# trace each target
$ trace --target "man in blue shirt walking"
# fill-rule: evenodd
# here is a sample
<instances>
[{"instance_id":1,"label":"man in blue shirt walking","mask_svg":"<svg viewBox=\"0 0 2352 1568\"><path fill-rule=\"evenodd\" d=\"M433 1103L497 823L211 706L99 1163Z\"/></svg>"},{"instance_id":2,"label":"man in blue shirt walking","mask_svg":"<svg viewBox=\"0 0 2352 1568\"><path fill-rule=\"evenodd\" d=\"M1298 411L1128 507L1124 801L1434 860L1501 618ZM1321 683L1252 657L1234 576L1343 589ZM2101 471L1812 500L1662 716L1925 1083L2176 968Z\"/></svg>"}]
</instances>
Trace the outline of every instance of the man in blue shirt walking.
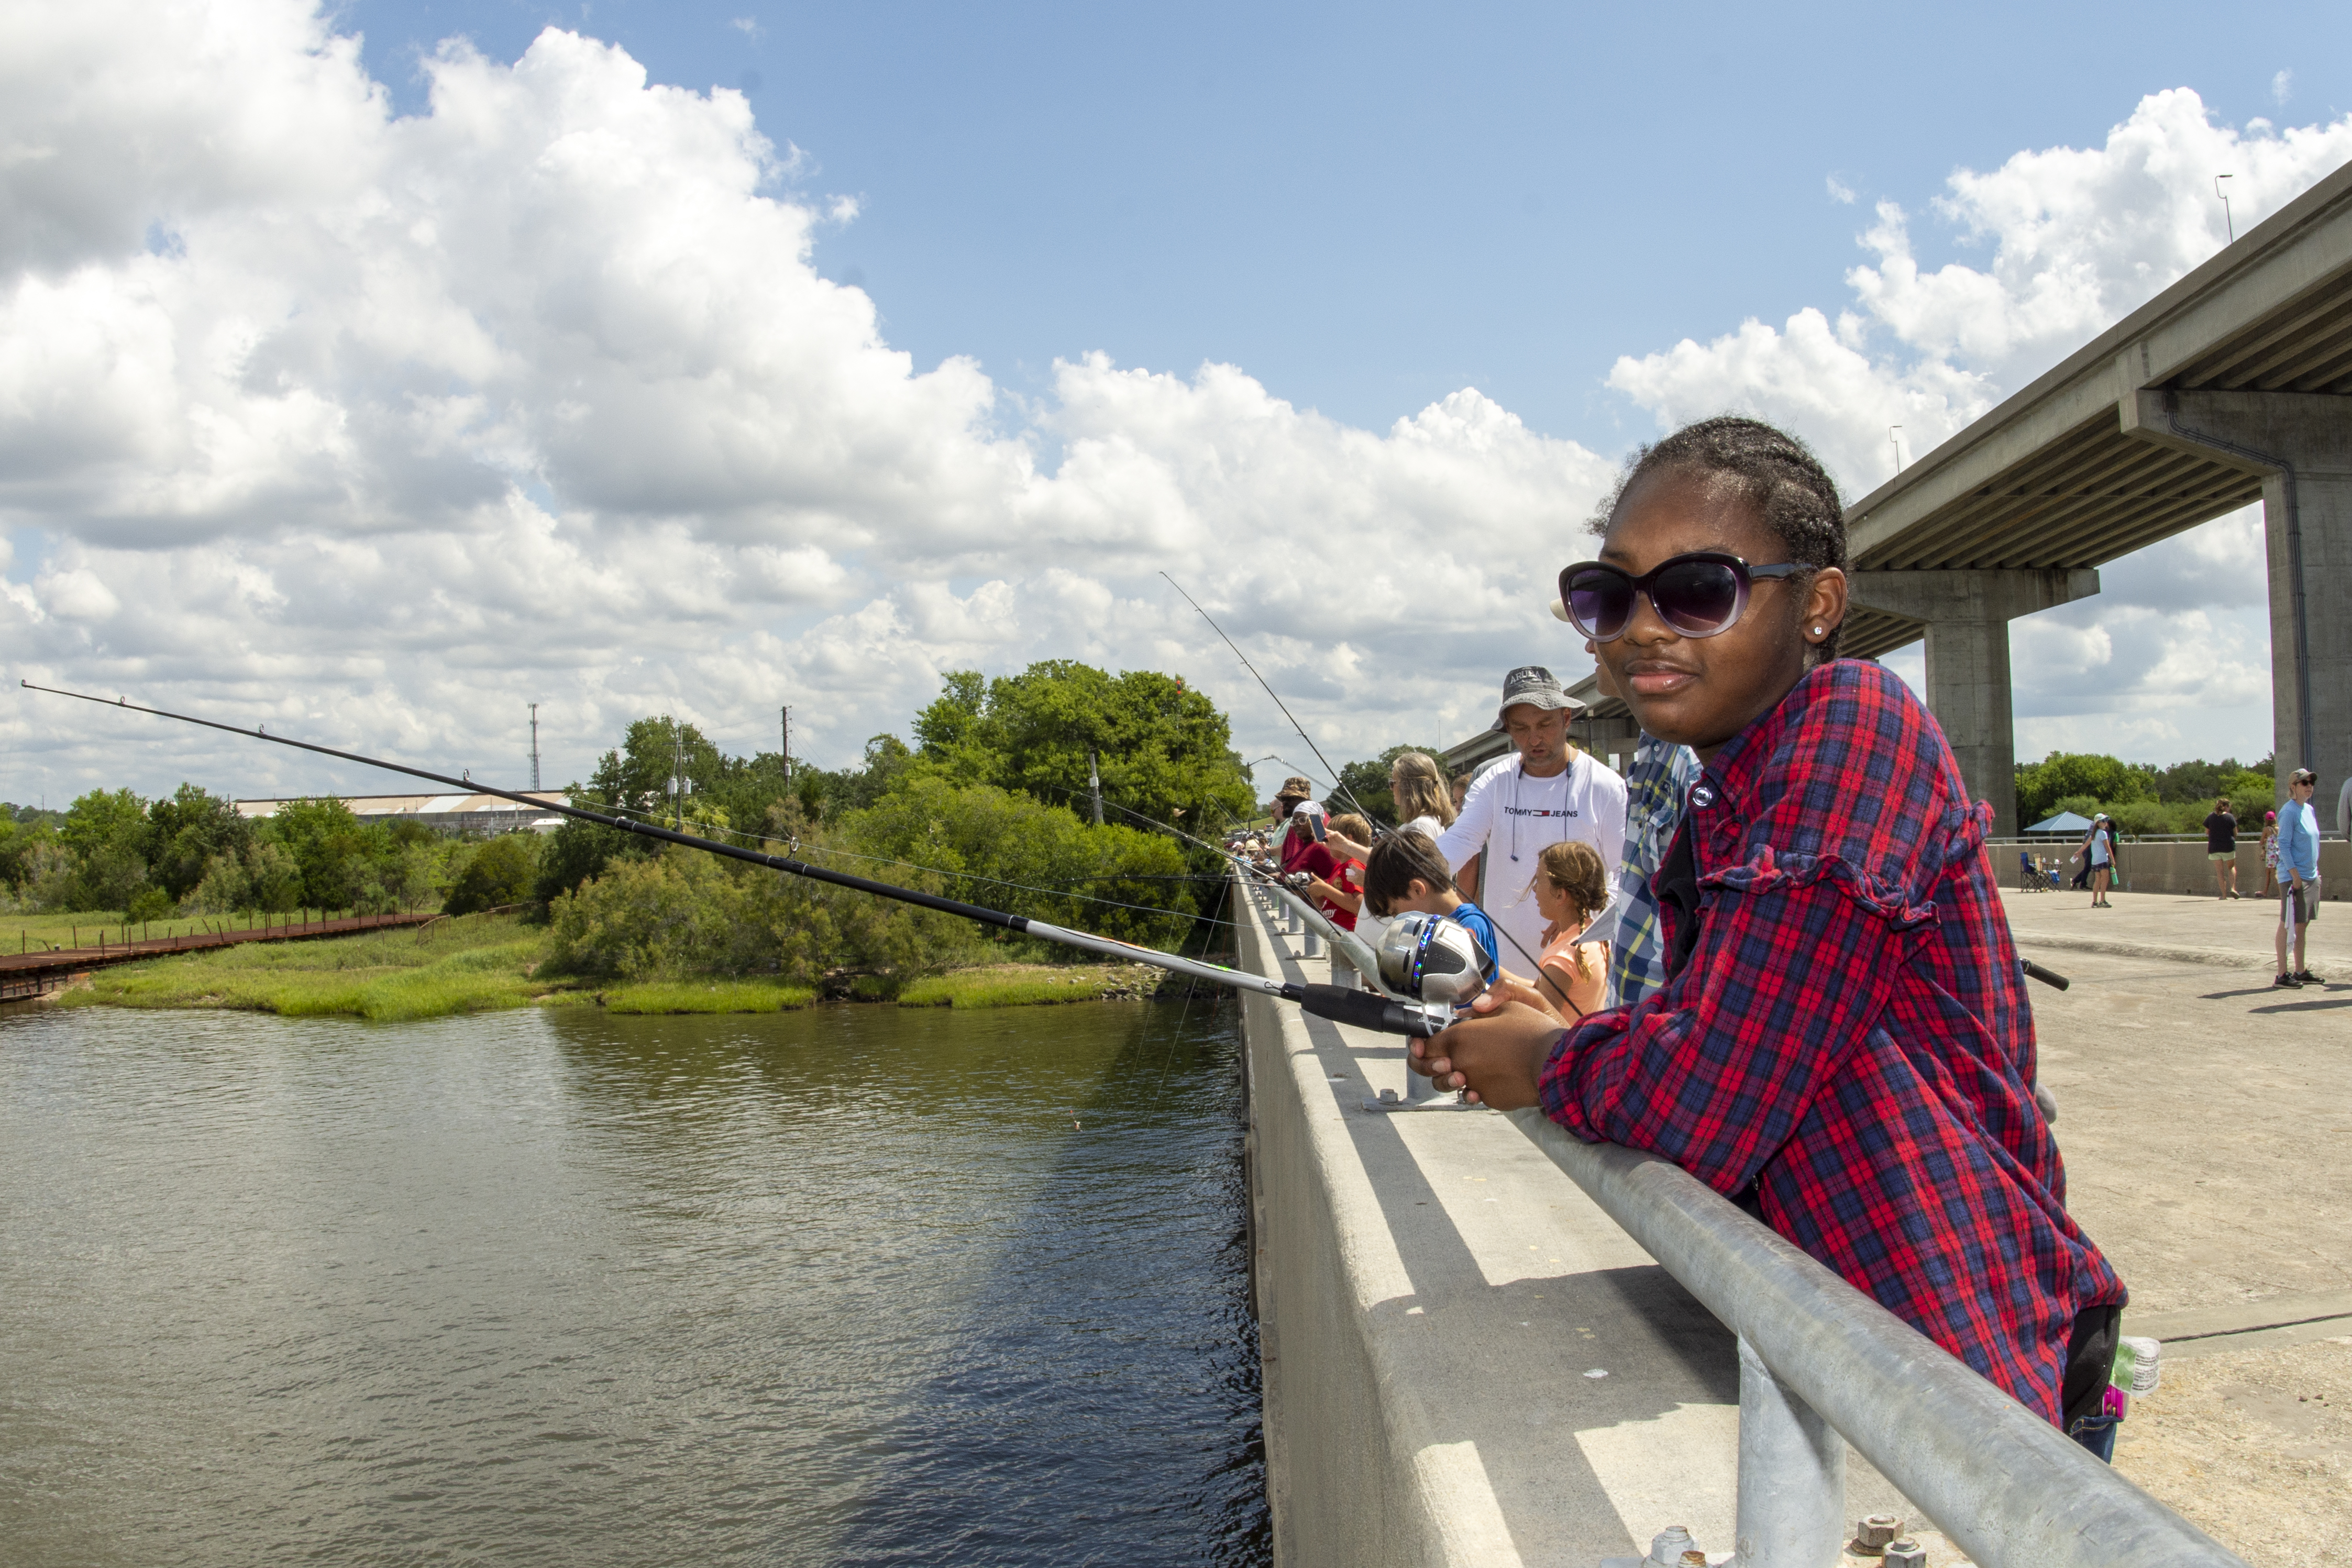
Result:
<instances>
[{"instance_id":1,"label":"man in blue shirt walking","mask_svg":"<svg viewBox=\"0 0 2352 1568\"><path fill-rule=\"evenodd\" d=\"M2305 965L2305 942L2308 921L2315 916L2320 892L2317 820L2311 801L2315 790L2315 774L2308 769L2297 769L2289 777L2286 801L2279 810L2277 837L2278 871L2282 885L2281 921L2275 938L2279 971L2273 985L2291 988L2319 982Z\"/></svg>"}]
</instances>

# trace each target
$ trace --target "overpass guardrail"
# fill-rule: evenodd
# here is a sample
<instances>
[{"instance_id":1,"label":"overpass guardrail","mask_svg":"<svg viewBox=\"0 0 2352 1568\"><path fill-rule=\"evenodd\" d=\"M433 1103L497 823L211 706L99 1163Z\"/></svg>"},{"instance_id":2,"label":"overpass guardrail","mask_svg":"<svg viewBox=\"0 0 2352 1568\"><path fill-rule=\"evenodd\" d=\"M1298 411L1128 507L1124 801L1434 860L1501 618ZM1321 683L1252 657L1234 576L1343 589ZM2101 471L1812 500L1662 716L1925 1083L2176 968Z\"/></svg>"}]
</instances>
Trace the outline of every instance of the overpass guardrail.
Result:
<instances>
[{"instance_id":1,"label":"overpass guardrail","mask_svg":"<svg viewBox=\"0 0 2352 1568\"><path fill-rule=\"evenodd\" d=\"M1846 1532L1844 1456L1849 1442L1976 1562L1989 1568L2243 1568L2243 1562L1870 1298L1669 1160L1616 1145L1583 1143L1531 1107L1509 1117L1571 1180L1738 1338L1740 1378L1735 1568L1828 1568L1840 1561Z\"/></svg>"}]
</instances>

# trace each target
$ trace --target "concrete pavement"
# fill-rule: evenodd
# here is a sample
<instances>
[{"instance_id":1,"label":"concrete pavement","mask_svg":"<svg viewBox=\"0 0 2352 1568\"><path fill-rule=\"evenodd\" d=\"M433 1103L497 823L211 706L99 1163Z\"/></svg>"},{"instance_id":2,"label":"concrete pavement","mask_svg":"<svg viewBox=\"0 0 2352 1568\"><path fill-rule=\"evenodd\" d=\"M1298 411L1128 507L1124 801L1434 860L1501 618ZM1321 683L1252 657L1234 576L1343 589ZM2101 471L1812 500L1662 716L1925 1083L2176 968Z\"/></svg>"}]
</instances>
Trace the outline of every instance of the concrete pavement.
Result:
<instances>
[{"instance_id":1,"label":"concrete pavement","mask_svg":"<svg viewBox=\"0 0 2352 1568\"><path fill-rule=\"evenodd\" d=\"M2068 1207L2114 1262L2132 1292L2124 1331L2166 1341L2164 1387L2137 1403L2118 1438L2118 1468L2252 1562L2352 1563L2352 962L2336 963L2337 980L2294 993L2269 987L2267 956L2258 968L2050 949L2026 949L2071 976L2066 994L2032 986L2044 1082L2059 1101L2056 1131L2069 1172ZM2251 906L2117 895L2118 925L2177 945L2209 940L2239 953L2269 932ZM2038 911L2026 924L2069 930L2095 917L2081 909Z\"/></svg>"},{"instance_id":2,"label":"concrete pavement","mask_svg":"<svg viewBox=\"0 0 2352 1568\"><path fill-rule=\"evenodd\" d=\"M2219 900L2211 896L2117 892L2109 895L2113 909L2093 909L2088 893L2064 890L2033 894L2011 889L2002 895L2014 936L2026 954L2064 973L2066 964L2050 956L2051 952L2090 952L2189 963L2274 970L2273 935L2278 923L2277 900ZM2307 963L2325 977L2352 979L2352 904L2323 901L2306 937Z\"/></svg>"}]
</instances>

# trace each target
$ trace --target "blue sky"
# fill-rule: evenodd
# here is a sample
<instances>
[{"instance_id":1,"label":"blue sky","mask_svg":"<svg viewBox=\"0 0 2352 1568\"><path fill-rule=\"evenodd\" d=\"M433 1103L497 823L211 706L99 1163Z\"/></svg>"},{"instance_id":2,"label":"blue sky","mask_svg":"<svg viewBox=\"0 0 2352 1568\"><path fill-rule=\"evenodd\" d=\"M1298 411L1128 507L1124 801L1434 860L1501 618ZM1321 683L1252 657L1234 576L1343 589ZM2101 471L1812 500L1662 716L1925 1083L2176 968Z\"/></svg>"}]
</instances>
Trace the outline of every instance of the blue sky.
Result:
<instances>
[{"instance_id":1,"label":"blue sky","mask_svg":"<svg viewBox=\"0 0 2352 1568\"><path fill-rule=\"evenodd\" d=\"M1736 406L1812 440L1851 496L1887 476L1894 423L1923 451L2225 243L2210 176L2235 173L2240 231L2352 157L2352 16L2340 8L1872 10L1404 8L592 5L89 0L25 12L8 42L0 143L48 151L0 164L0 645L8 670L489 776L518 772L528 703L541 703L550 778L583 777L634 717L674 712L740 752L767 745L787 701L804 757L839 766L937 694L943 672L1058 658L1183 672L1230 712L1243 754L1298 754L1297 738L1159 574L1197 593L1338 759L1472 731L1513 665L1589 666L1544 605L1624 451L1664 426ZM2105 749L2145 761L2269 750L2267 621L2259 524L2241 514L2112 565L2104 595L2012 627L2020 752ZM25 704L0 712L0 799L199 777L253 795L363 782L191 736L168 743L75 731Z\"/></svg>"},{"instance_id":2,"label":"blue sky","mask_svg":"<svg viewBox=\"0 0 2352 1568\"><path fill-rule=\"evenodd\" d=\"M506 63L551 23L625 45L660 83L745 89L766 135L806 153L802 189L860 199L858 219L820 240L819 268L874 294L889 340L922 364L970 353L1006 389L1037 393L1054 359L1101 349L1118 363L1183 372L1211 359L1242 365L1280 396L1375 430L1467 384L1539 428L1613 453L1654 426L1601 383L1613 360L1838 298L1870 201L1889 195L1918 213L1957 167L1990 168L2023 148L2095 145L2143 94L2188 84L2223 121L2335 120L2352 100L2352 10L2340 5L2212 6L1551 5L781 5L748 0L598 0L580 5L360 2L334 14L366 37L365 63L406 110L423 105L418 57L455 33ZM1921 264L1970 253L1961 237L1917 224ZM1861 196L1859 208L1830 198L1832 176Z\"/></svg>"}]
</instances>

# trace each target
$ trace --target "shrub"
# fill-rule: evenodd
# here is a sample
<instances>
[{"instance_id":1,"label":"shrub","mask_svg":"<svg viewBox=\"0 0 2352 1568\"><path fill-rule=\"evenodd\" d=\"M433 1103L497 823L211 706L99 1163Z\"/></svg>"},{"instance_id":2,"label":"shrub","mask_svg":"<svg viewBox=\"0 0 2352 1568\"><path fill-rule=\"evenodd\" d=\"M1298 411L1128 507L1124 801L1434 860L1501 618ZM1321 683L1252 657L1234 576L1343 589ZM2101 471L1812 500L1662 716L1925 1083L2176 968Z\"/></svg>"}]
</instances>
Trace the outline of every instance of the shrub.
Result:
<instances>
[{"instance_id":1,"label":"shrub","mask_svg":"<svg viewBox=\"0 0 2352 1568\"><path fill-rule=\"evenodd\" d=\"M215 855L207 864L205 876L183 906L190 913L286 912L299 907L303 889L300 870L290 852L283 845L268 840L254 840L238 851Z\"/></svg>"},{"instance_id":2,"label":"shrub","mask_svg":"<svg viewBox=\"0 0 2352 1568\"><path fill-rule=\"evenodd\" d=\"M131 924L167 919L173 911L177 903L166 889L159 887L146 887L132 894L126 910L125 920Z\"/></svg>"},{"instance_id":3,"label":"shrub","mask_svg":"<svg viewBox=\"0 0 2352 1568\"><path fill-rule=\"evenodd\" d=\"M2174 809L2153 800L2131 800L2115 804L2108 811L2119 833L2129 835L2159 834L2174 831Z\"/></svg>"},{"instance_id":4,"label":"shrub","mask_svg":"<svg viewBox=\"0 0 2352 1568\"><path fill-rule=\"evenodd\" d=\"M446 914L458 915L525 901L530 897L537 870L537 841L535 833L509 833L494 837L476 847L454 882L443 908Z\"/></svg>"}]
</instances>

